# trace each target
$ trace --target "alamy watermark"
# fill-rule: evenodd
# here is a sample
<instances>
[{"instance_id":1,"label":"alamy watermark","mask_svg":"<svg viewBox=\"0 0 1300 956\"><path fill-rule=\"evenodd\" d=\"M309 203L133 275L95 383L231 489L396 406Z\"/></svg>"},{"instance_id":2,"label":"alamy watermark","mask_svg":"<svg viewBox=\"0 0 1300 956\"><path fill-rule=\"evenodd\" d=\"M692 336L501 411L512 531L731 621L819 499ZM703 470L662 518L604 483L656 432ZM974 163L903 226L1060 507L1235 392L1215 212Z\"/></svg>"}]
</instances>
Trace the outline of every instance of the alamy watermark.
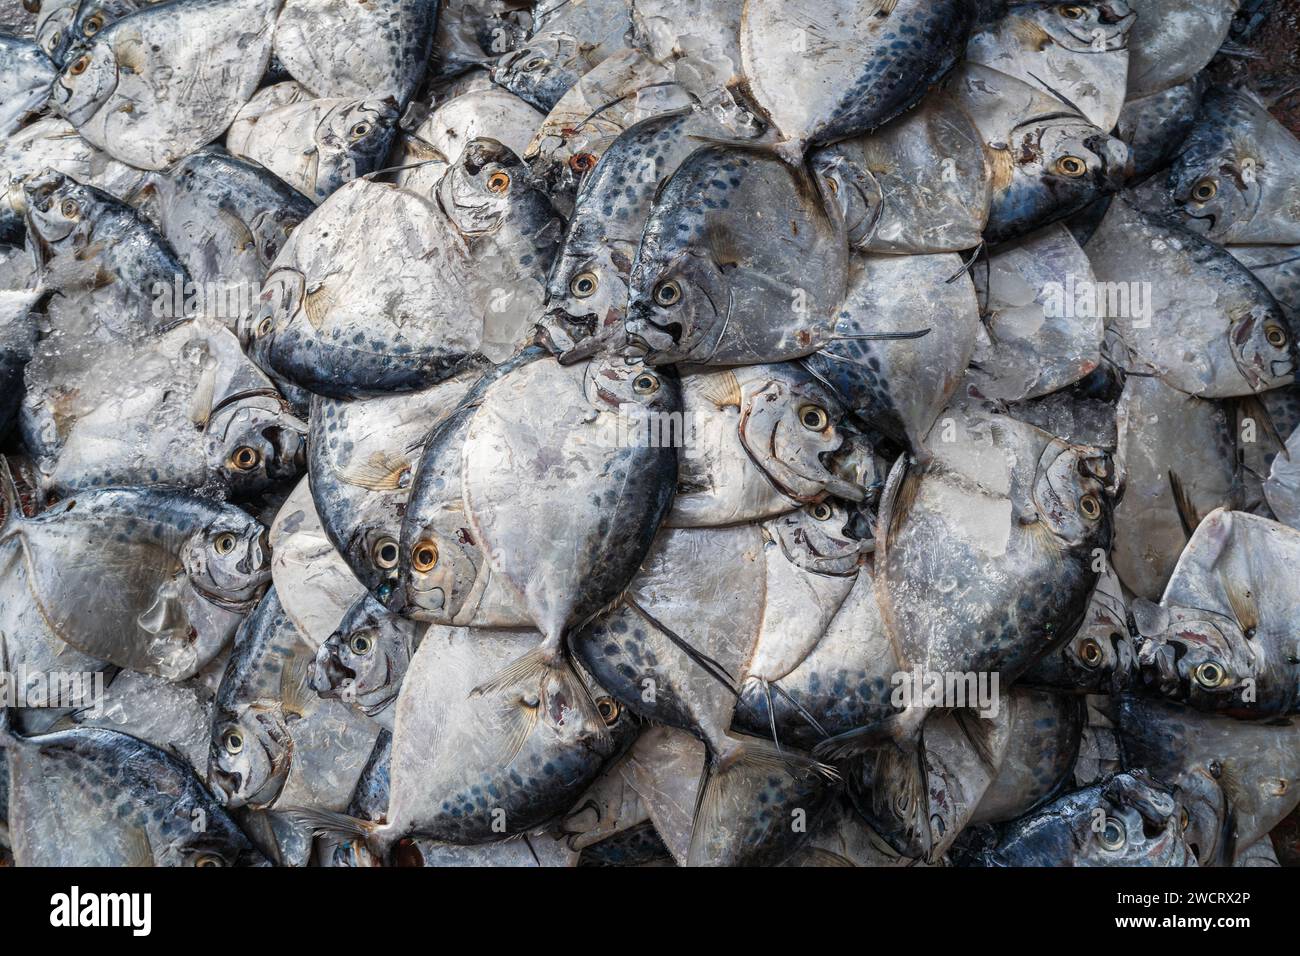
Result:
<instances>
[{"instance_id":1,"label":"alamy watermark","mask_svg":"<svg viewBox=\"0 0 1300 956\"><path fill-rule=\"evenodd\" d=\"M104 674L100 672L50 672L30 670L20 663L16 671L0 671L0 706L7 708L51 708L83 710L91 717L98 718L104 713Z\"/></svg>"},{"instance_id":2,"label":"alamy watermark","mask_svg":"<svg viewBox=\"0 0 1300 956\"><path fill-rule=\"evenodd\" d=\"M1118 282L1100 282L1088 279L1077 279L1070 273L1063 282L1049 282L1044 284L1041 297L1045 315L1051 318L1123 318L1132 320L1131 325L1136 328L1148 327L1153 315L1151 283L1142 281Z\"/></svg>"},{"instance_id":3,"label":"alamy watermark","mask_svg":"<svg viewBox=\"0 0 1300 956\"><path fill-rule=\"evenodd\" d=\"M176 275L171 283L156 281L152 289L153 300L152 311L155 318L169 320L205 317L230 323L252 314L261 289L246 281L226 282L217 281L197 283Z\"/></svg>"},{"instance_id":4,"label":"alamy watermark","mask_svg":"<svg viewBox=\"0 0 1300 956\"><path fill-rule=\"evenodd\" d=\"M967 708L975 710L984 718L996 718L1000 710L999 677L998 672L947 672L925 671L918 667L908 671L897 672L892 676L893 691L890 699L894 707L901 710L913 706L932 708Z\"/></svg>"}]
</instances>

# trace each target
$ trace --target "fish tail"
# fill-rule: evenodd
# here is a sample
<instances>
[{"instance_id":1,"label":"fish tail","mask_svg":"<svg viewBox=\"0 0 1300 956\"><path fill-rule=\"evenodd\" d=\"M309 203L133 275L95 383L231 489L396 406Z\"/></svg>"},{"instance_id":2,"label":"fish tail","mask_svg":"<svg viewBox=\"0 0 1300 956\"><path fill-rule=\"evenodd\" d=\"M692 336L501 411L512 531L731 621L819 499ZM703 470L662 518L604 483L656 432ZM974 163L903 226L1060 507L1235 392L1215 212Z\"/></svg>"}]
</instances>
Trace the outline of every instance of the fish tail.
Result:
<instances>
[{"instance_id":1,"label":"fish tail","mask_svg":"<svg viewBox=\"0 0 1300 956\"><path fill-rule=\"evenodd\" d=\"M766 739L728 734L725 739L729 751L724 755L712 755L705 763L698 792L687 859L689 866L707 865L712 837L728 825L723 818L724 797L739 768L749 768L801 778L817 777L830 786L841 780L836 769L803 753L783 749Z\"/></svg>"},{"instance_id":2,"label":"fish tail","mask_svg":"<svg viewBox=\"0 0 1300 956\"><path fill-rule=\"evenodd\" d=\"M565 697L584 713L599 738L608 740L608 731L588 687L565 656L558 657L546 641L512 662L481 684L472 689L469 696L474 697L497 693L517 685L538 685L547 680L554 681ZM529 721L517 723L510 733L511 742L507 750L509 764L517 755L533 726Z\"/></svg>"},{"instance_id":3,"label":"fish tail","mask_svg":"<svg viewBox=\"0 0 1300 956\"><path fill-rule=\"evenodd\" d=\"M295 806L283 808L284 815L295 824L310 831L313 836L332 840L342 844L361 842L375 859L383 860L385 855L376 837L376 831L380 824L373 821L362 820L342 813L317 808Z\"/></svg>"}]
</instances>

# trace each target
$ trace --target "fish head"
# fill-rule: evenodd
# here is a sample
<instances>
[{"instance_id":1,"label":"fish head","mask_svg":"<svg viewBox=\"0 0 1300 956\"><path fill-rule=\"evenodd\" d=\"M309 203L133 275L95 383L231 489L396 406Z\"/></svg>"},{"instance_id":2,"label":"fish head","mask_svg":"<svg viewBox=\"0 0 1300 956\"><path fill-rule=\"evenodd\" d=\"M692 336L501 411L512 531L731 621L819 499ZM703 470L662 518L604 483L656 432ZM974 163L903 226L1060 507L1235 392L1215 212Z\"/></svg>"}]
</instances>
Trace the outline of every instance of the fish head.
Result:
<instances>
[{"instance_id":1,"label":"fish head","mask_svg":"<svg viewBox=\"0 0 1300 956\"><path fill-rule=\"evenodd\" d=\"M91 40L111 22L132 11L132 5L112 3L81 3L76 6L76 10L69 33L71 43L84 44Z\"/></svg>"},{"instance_id":2,"label":"fish head","mask_svg":"<svg viewBox=\"0 0 1300 956\"><path fill-rule=\"evenodd\" d=\"M278 336L284 336L305 302L306 278L297 269L281 268L271 272L264 281L256 306L248 316L239 321L237 333L248 354L262 368L274 368L274 352Z\"/></svg>"},{"instance_id":3,"label":"fish head","mask_svg":"<svg viewBox=\"0 0 1300 956\"><path fill-rule=\"evenodd\" d=\"M273 209L257 213L248 225L253 237L257 257L266 270L270 269L280 251L284 248L291 234L302 221L298 216L284 209Z\"/></svg>"},{"instance_id":4,"label":"fish head","mask_svg":"<svg viewBox=\"0 0 1300 956\"><path fill-rule=\"evenodd\" d=\"M181 561L191 583L198 592L218 605L229 606L246 606L257 600L270 582L270 553L266 541L266 529L255 519L236 508L227 508L207 526L193 534L181 549Z\"/></svg>"},{"instance_id":5,"label":"fish head","mask_svg":"<svg viewBox=\"0 0 1300 956\"><path fill-rule=\"evenodd\" d=\"M42 51L57 65L61 65L74 41L73 22L77 7L76 3L57 5L38 23L34 39Z\"/></svg>"},{"instance_id":6,"label":"fish head","mask_svg":"<svg viewBox=\"0 0 1300 956\"><path fill-rule=\"evenodd\" d=\"M1107 608L1099 607L1095 593L1085 623L1060 652L1066 668L1066 676L1075 687L1117 691L1127 687L1131 680L1136 662L1136 651L1122 615L1116 616Z\"/></svg>"},{"instance_id":7,"label":"fish head","mask_svg":"<svg viewBox=\"0 0 1300 956\"><path fill-rule=\"evenodd\" d=\"M318 125L315 138L320 155L327 158L327 162L341 171L345 180L371 172L384 162L396 130L399 114L395 98L390 97L354 100L342 103L330 109Z\"/></svg>"},{"instance_id":8,"label":"fish head","mask_svg":"<svg viewBox=\"0 0 1300 956\"><path fill-rule=\"evenodd\" d=\"M48 168L26 178L23 185L28 227L40 240L49 245L56 245L71 237L84 235L94 206L87 188L63 173Z\"/></svg>"},{"instance_id":9,"label":"fish head","mask_svg":"<svg viewBox=\"0 0 1300 956\"><path fill-rule=\"evenodd\" d=\"M305 464L307 425L291 413L286 402L274 395L259 395L222 406L209 417L206 431L208 460L213 472L220 475L234 494L243 496L257 492L276 481L294 477L300 474Z\"/></svg>"},{"instance_id":10,"label":"fish head","mask_svg":"<svg viewBox=\"0 0 1300 956\"><path fill-rule=\"evenodd\" d=\"M595 410L637 417L647 414L680 413L682 408L680 380L673 369L647 367L616 356L600 356L590 361L584 371L583 390L585 398Z\"/></svg>"},{"instance_id":11,"label":"fish head","mask_svg":"<svg viewBox=\"0 0 1300 956\"><path fill-rule=\"evenodd\" d=\"M1017 4L1011 7L1008 15L1020 21L1012 27L1025 44L1038 49L1054 44L1062 49L1079 53L1097 53L1126 49L1129 32L1138 16L1125 0L1085 0L1080 3L1043 4L1039 3Z\"/></svg>"},{"instance_id":12,"label":"fish head","mask_svg":"<svg viewBox=\"0 0 1300 956\"><path fill-rule=\"evenodd\" d=\"M75 126L82 127L102 108L117 88L118 80L118 62L113 48L105 43L97 42L89 45L77 46L67 52L67 60L54 84L51 93L51 103L54 110Z\"/></svg>"},{"instance_id":13,"label":"fish head","mask_svg":"<svg viewBox=\"0 0 1300 956\"><path fill-rule=\"evenodd\" d=\"M628 278L636 248L615 240L586 243L576 241L572 233L555 261L548 279L545 310L538 324L549 348L567 364L596 353L612 341L620 343L628 301Z\"/></svg>"},{"instance_id":14,"label":"fish head","mask_svg":"<svg viewBox=\"0 0 1300 956\"><path fill-rule=\"evenodd\" d=\"M1257 160L1235 146L1226 136L1192 142L1170 169L1165 181L1166 203L1185 227L1217 242L1225 241L1235 226L1252 218L1259 208L1262 192Z\"/></svg>"},{"instance_id":15,"label":"fish head","mask_svg":"<svg viewBox=\"0 0 1300 956\"><path fill-rule=\"evenodd\" d=\"M393 702L410 662L415 626L405 619L390 613L372 597L365 595L351 608L335 630L321 645L313 662L310 675L311 686L322 698L353 699L371 716Z\"/></svg>"},{"instance_id":16,"label":"fish head","mask_svg":"<svg viewBox=\"0 0 1300 956\"><path fill-rule=\"evenodd\" d=\"M1186 702L1199 710L1218 711L1239 708L1245 710L1257 700L1256 688L1262 698L1268 682L1269 656L1254 638L1254 631L1245 631L1233 617L1200 608L1168 607L1137 599L1134 603L1133 616L1139 632L1138 664L1144 679L1170 698ZM1251 697L1250 702L1243 700L1243 693Z\"/></svg>"},{"instance_id":17,"label":"fish head","mask_svg":"<svg viewBox=\"0 0 1300 956\"><path fill-rule=\"evenodd\" d=\"M813 169L828 201L839 208L850 242L855 245L868 241L874 232L884 207L883 189L878 179L842 147L833 146L817 151L812 158Z\"/></svg>"},{"instance_id":18,"label":"fish head","mask_svg":"<svg viewBox=\"0 0 1300 956\"><path fill-rule=\"evenodd\" d=\"M394 612L418 621L452 624L470 599L481 576L487 572L488 556L480 546L467 517L440 512L419 526L403 527L399 550L397 584L389 596L388 605Z\"/></svg>"},{"instance_id":19,"label":"fish head","mask_svg":"<svg viewBox=\"0 0 1300 956\"><path fill-rule=\"evenodd\" d=\"M999 144L994 154L995 181L998 185L990 218L995 224L995 239L1013 238L1079 210L1099 196L1121 190L1132 170L1132 151L1122 140L1112 137L1075 114L1060 114L1031 120L1015 128L1008 144Z\"/></svg>"},{"instance_id":20,"label":"fish head","mask_svg":"<svg viewBox=\"0 0 1300 956\"><path fill-rule=\"evenodd\" d=\"M817 574L842 576L854 574L872 542L857 536L853 525L854 510L844 502L829 497L772 520L767 525L788 561L798 567Z\"/></svg>"},{"instance_id":21,"label":"fish head","mask_svg":"<svg viewBox=\"0 0 1300 956\"><path fill-rule=\"evenodd\" d=\"M481 137L468 142L457 160L446 170L437 188L438 199L443 210L461 233L467 236L478 236L496 232L520 203L529 200L547 202L533 183L526 164L509 148L495 139Z\"/></svg>"},{"instance_id":22,"label":"fish head","mask_svg":"<svg viewBox=\"0 0 1300 956\"><path fill-rule=\"evenodd\" d=\"M1235 845L1233 821L1226 792L1208 768L1196 764L1180 776L1175 794L1180 806L1179 823L1185 841L1201 866L1231 866Z\"/></svg>"},{"instance_id":23,"label":"fish head","mask_svg":"<svg viewBox=\"0 0 1300 956\"><path fill-rule=\"evenodd\" d=\"M1036 516L1064 548L1087 552L1099 548L1108 553L1113 531L1113 515L1118 491L1115 463L1105 451L1087 446L1071 445L1053 438L1041 455L1035 472L1032 499Z\"/></svg>"},{"instance_id":24,"label":"fish head","mask_svg":"<svg viewBox=\"0 0 1300 956\"><path fill-rule=\"evenodd\" d=\"M208 786L228 808L246 807L260 808L272 803L280 793L290 768L290 738L278 708L257 703L241 708L239 713L222 709L214 716L207 770Z\"/></svg>"},{"instance_id":25,"label":"fish head","mask_svg":"<svg viewBox=\"0 0 1300 956\"><path fill-rule=\"evenodd\" d=\"M535 37L523 48L504 54L491 69L491 79L498 85L513 93L544 113L549 113L559 99L580 80L585 69L579 40L573 36L561 33L549 33Z\"/></svg>"},{"instance_id":26,"label":"fish head","mask_svg":"<svg viewBox=\"0 0 1300 956\"><path fill-rule=\"evenodd\" d=\"M866 494L862 488L840 477L833 469L832 457L846 440L840 429L846 410L821 383L795 365L783 363L756 367L741 372L739 432L742 443L749 454L783 493L800 502L812 502L828 492L851 501L861 501Z\"/></svg>"},{"instance_id":27,"label":"fish head","mask_svg":"<svg viewBox=\"0 0 1300 956\"><path fill-rule=\"evenodd\" d=\"M1140 770L1116 775L1101 786L1084 791L1091 797L1075 807L1074 828L1076 851L1076 865L1093 866L1155 865L1172 866L1196 865L1196 860L1183 838L1183 809L1170 789L1156 782Z\"/></svg>"},{"instance_id":28,"label":"fish head","mask_svg":"<svg viewBox=\"0 0 1300 956\"><path fill-rule=\"evenodd\" d=\"M663 252L649 252L643 244L632 271L628 305L624 322L629 354L640 355L647 364L666 364L691 359L706 361L717 349L731 314L731 289L724 271L705 250L685 247Z\"/></svg>"},{"instance_id":29,"label":"fish head","mask_svg":"<svg viewBox=\"0 0 1300 956\"><path fill-rule=\"evenodd\" d=\"M1236 366L1254 391L1262 391L1288 384L1294 381L1300 362L1300 353L1290 322L1279 306L1271 302L1266 304L1254 304L1229 314L1228 340Z\"/></svg>"}]
</instances>

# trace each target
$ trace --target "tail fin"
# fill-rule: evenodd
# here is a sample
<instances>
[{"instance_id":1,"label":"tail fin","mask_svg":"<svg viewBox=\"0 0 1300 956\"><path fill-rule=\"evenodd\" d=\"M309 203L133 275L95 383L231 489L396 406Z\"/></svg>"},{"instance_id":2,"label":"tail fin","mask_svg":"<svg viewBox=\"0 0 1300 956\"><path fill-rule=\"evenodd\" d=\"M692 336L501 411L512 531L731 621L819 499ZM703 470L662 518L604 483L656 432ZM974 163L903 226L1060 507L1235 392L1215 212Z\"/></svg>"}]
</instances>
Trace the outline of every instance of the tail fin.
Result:
<instances>
[{"instance_id":1,"label":"tail fin","mask_svg":"<svg viewBox=\"0 0 1300 956\"><path fill-rule=\"evenodd\" d=\"M566 698L583 711L586 717L602 738L608 737L608 730L588 687L567 659L553 661L543 643L514 661L486 681L471 690L470 696L475 697L502 691L515 685L536 681L538 685L548 678L559 684ZM520 727L515 738L518 745L506 762L513 761L532 727Z\"/></svg>"},{"instance_id":2,"label":"tail fin","mask_svg":"<svg viewBox=\"0 0 1300 956\"><path fill-rule=\"evenodd\" d=\"M383 861L386 857L374 834L380 823L358 819L342 813L309 807L284 807L281 812L293 823L311 832L313 836L332 840L339 843L361 842L375 859Z\"/></svg>"},{"instance_id":3,"label":"tail fin","mask_svg":"<svg viewBox=\"0 0 1300 956\"><path fill-rule=\"evenodd\" d=\"M880 820L896 820L908 839L917 841L925 857L929 859L934 843L930 828L928 772L927 768L923 732L928 709L913 706L882 721L824 740L813 749L816 756L831 758L849 758L868 754L872 756L871 787L873 810Z\"/></svg>"},{"instance_id":4,"label":"tail fin","mask_svg":"<svg viewBox=\"0 0 1300 956\"><path fill-rule=\"evenodd\" d=\"M834 768L806 755L778 748L773 742L761 738L728 734L727 739L734 745L728 766L718 766L714 754L706 761L697 798L687 859L689 865L705 865L710 862L712 842L734 821L724 819L723 806L728 789L736 786L745 787L749 782L744 771L756 771L764 775L781 774L808 784L828 786L839 783L839 774Z\"/></svg>"}]
</instances>

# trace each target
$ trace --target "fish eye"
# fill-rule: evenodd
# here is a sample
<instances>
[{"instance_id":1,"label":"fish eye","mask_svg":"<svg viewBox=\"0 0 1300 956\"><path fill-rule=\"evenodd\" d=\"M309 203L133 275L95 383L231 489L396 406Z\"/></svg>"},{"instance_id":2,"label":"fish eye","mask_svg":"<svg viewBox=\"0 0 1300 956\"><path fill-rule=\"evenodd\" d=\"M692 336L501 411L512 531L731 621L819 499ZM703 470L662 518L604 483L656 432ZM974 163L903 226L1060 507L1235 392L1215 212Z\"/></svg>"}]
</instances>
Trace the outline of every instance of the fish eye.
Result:
<instances>
[{"instance_id":1,"label":"fish eye","mask_svg":"<svg viewBox=\"0 0 1300 956\"><path fill-rule=\"evenodd\" d=\"M273 319L268 316L261 319L257 325L256 334L259 338L263 337L271 332L273 325Z\"/></svg>"},{"instance_id":2,"label":"fish eye","mask_svg":"<svg viewBox=\"0 0 1300 956\"><path fill-rule=\"evenodd\" d=\"M1122 821L1114 817L1108 816L1099 835L1099 841L1105 849L1112 851L1120 850L1125 846L1127 839L1127 834L1125 826Z\"/></svg>"},{"instance_id":3,"label":"fish eye","mask_svg":"<svg viewBox=\"0 0 1300 956\"><path fill-rule=\"evenodd\" d=\"M674 280L667 280L659 284L654 291L654 300L659 306L669 307L678 303L683 295L680 285Z\"/></svg>"},{"instance_id":4,"label":"fish eye","mask_svg":"<svg viewBox=\"0 0 1300 956\"><path fill-rule=\"evenodd\" d=\"M227 555L231 553L235 550L238 540L235 534L230 532L224 532L216 537L214 541L214 548L219 555Z\"/></svg>"},{"instance_id":5,"label":"fish eye","mask_svg":"<svg viewBox=\"0 0 1300 956\"><path fill-rule=\"evenodd\" d=\"M227 732L223 738L223 745L225 749L229 754L236 755L240 753L244 746L244 741L241 733L232 730Z\"/></svg>"},{"instance_id":6,"label":"fish eye","mask_svg":"<svg viewBox=\"0 0 1300 956\"><path fill-rule=\"evenodd\" d=\"M350 137L355 140L364 137L371 129L370 123L363 121L354 125L349 132Z\"/></svg>"},{"instance_id":7,"label":"fish eye","mask_svg":"<svg viewBox=\"0 0 1300 956\"><path fill-rule=\"evenodd\" d=\"M1079 505L1081 513L1090 520L1096 520L1101 514L1101 503L1094 495L1085 495L1080 500Z\"/></svg>"},{"instance_id":8,"label":"fish eye","mask_svg":"<svg viewBox=\"0 0 1300 956\"><path fill-rule=\"evenodd\" d=\"M437 545L433 542L428 540L421 540L414 548L412 554L412 565L415 571L423 573L430 571L437 565L439 557Z\"/></svg>"},{"instance_id":9,"label":"fish eye","mask_svg":"<svg viewBox=\"0 0 1300 956\"><path fill-rule=\"evenodd\" d=\"M69 69L69 73L74 76L78 76L84 73L90 64L90 55L83 55L75 61ZM55 45L57 45L57 36L56 34Z\"/></svg>"},{"instance_id":10,"label":"fish eye","mask_svg":"<svg viewBox=\"0 0 1300 956\"><path fill-rule=\"evenodd\" d=\"M488 190L493 193L503 193L509 188L511 181L510 175L502 171L497 171L488 179L487 186Z\"/></svg>"},{"instance_id":11,"label":"fish eye","mask_svg":"<svg viewBox=\"0 0 1300 956\"><path fill-rule=\"evenodd\" d=\"M70 199L66 199L61 203L60 210L63 216L68 219L77 219L79 216L79 207L76 202Z\"/></svg>"},{"instance_id":12,"label":"fish eye","mask_svg":"<svg viewBox=\"0 0 1300 956\"><path fill-rule=\"evenodd\" d=\"M839 187L838 181L832 177L826 177L825 181L832 196L838 195Z\"/></svg>"},{"instance_id":13,"label":"fish eye","mask_svg":"<svg viewBox=\"0 0 1300 956\"><path fill-rule=\"evenodd\" d=\"M1182 831L1186 831L1190 824L1190 818L1186 808L1180 808L1180 816L1179 820L1180 824L1180 828Z\"/></svg>"},{"instance_id":14,"label":"fish eye","mask_svg":"<svg viewBox=\"0 0 1300 956\"><path fill-rule=\"evenodd\" d=\"M204 854L195 859L194 867L225 867L226 863L221 857L214 854Z\"/></svg>"},{"instance_id":15,"label":"fish eye","mask_svg":"<svg viewBox=\"0 0 1300 956\"><path fill-rule=\"evenodd\" d=\"M1083 7L1076 5L1063 5L1057 9L1061 15L1069 19L1081 19L1087 14Z\"/></svg>"},{"instance_id":16,"label":"fish eye","mask_svg":"<svg viewBox=\"0 0 1300 956\"><path fill-rule=\"evenodd\" d=\"M573 171L581 174L591 170L597 163L597 157L590 153L578 153L569 159L569 166Z\"/></svg>"},{"instance_id":17,"label":"fish eye","mask_svg":"<svg viewBox=\"0 0 1300 956\"><path fill-rule=\"evenodd\" d=\"M1218 185L1217 180L1211 177L1206 177L1197 182L1194 186L1191 192L1192 199L1199 203L1204 203L1214 198L1218 191Z\"/></svg>"},{"instance_id":18,"label":"fish eye","mask_svg":"<svg viewBox=\"0 0 1300 956\"><path fill-rule=\"evenodd\" d=\"M570 290L574 296L581 299L589 297L597 290L599 283L598 277L592 272L588 271L580 274L571 281Z\"/></svg>"},{"instance_id":19,"label":"fish eye","mask_svg":"<svg viewBox=\"0 0 1300 956\"><path fill-rule=\"evenodd\" d=\"M813 518L818 521L827 521L833 516L833 510L831 506L824 501L813 506L810 512Z\"/></svg>"},{"instance_id":20,"label":"fish eye","mask_svg":"<svg viewBox=\"0 0 1300 956\"><path fill-rule=\"evenodd\" d=\"M1215 661L1205 661L1197 666L1193 673L1195 681L1203 687L1209 689L1216 688L1225 682L1226 673L1223 667Z\"/></svg>"},{"instance_id":21,"label":"fish eye","mask_svg":"<svg viewBox=\"0 0 1300 956\"><path fill-rule=\"evenodd\" d=\"M230 463L235 469L241 471L250 471L260 463L261 455L257 450L249 446L240 446L231 454Z\"/></svg>"},{"instance_id":22,"label":"fish eye","mask_svg":"<svg viewBox=\"0 0 1300 956\"><path fill-rule=\"evenodd\" d=\"M101 14L97 13L87 19L83 25L83 34L88 37L92 36L98 32L103 26L103 18Z\"/></svg>"},{"instance_id":23,"label":"fish eye","mask_svg":"<svg viewBox=\"0 0 1300 956\"><path fill-rule=\"evenodd\" d=\"M1087 171L1087 165L1086 161L1079 157L1068 155L1058 159L1055 165L1056 171L1060 174L1072 178L1077 178L1083 176Z\"/></svg>"},{"instance_id":24,"label":"fish eye","mask_svg":"<svg viewBox=\"0 0 1300 956\"><path fill-rule=\"evenodd\" d=\"M1080 658L1087 667L1096 667L1101 663L1103 656L1101 647L1096 640L1090 638L1085 640L1080 644L1079 654Z\"/></svg>"},{"instance_id":25,"label":"fish eye","mask_svg":"<svg viewBox=\"0 0 1300 956\"><path fill-rule=\"evenodd\" d=\"M360 633L352 636L349 642L349 646L353 653L359 656L364 656L370 653L373 648L373 641L368 635Z\"/></svg>"},{"instance_id":26,"label":"fish eye","mask_svg":"<svg viewBox=\"0 0 1300 956\"><path fill-rule=\"evenodd\" d=\"M392 537L385 537L377 541L372 551L372 555L375 565L381 569L388 570L397 566L399 555L398 544Z\"/></svg>"},{"instance_id":27,"label":"fish eye","mask_svg":"<svg viewBox=\"0 0 1300 956\"><path fill-rule=\"evenodd\" d=\"M660 382L657 376L647 372L642 372L633 381L633 392L640 395L649 395L654 393L660 388Z\"/></svg>"},{"instance_id":28,"label":"fish eye","mask_svg":"<svg viewBox=\"0 0 1300 956\"><path fill-rule=\"evenodd\" d=\"M1268 344L1276 348L1283 348L1287 345L1288 339L1286 332L1279 326L1275 325L1269 325L1265 327L1265 338Z\"/></svg>"},{"instance_id":29,"label":"fish eye","mask_svg":"<svg viewBox=\"0 0 1300 956\"><path fill-rule=\"evenodd\" d=\"M528 70L533 70L541 68L546 62L545 58L537 56L531 58L524 64L524 68Z\"/></svg>"},{"instance_id":30,"label":"fish eye","mask_svg":"<svg viewBox=\"0 0 1300 956\"><path fill-rule=\"evenodd\" d=\"M61 31L56 31L50 35L50 51L51 53L59 46L61 38Z\"/></svg>"},{"instance_id":31,"label":"fish eye","mask_svg":"<svg viewBox=\"0 0 1300 956\"><path fill-rule=\"evenodd\" d=\"M828 426L830 421L828 413L822 407L815 405L804 405L799 412L800 423L806 428L812 431L822 431Z\"/></svg>"},{"instance_id":32,"label":"fish eye","mask_svg":"<svg viewBox=\"0 0 1300 956\"><path fill-rule=\"evenodd\" d=\"M621 705L612 697L605 696L596 700L595 705L597 710L606 726L612 726L619 718L621 714Z\"/></svg>"}]
</instances>

